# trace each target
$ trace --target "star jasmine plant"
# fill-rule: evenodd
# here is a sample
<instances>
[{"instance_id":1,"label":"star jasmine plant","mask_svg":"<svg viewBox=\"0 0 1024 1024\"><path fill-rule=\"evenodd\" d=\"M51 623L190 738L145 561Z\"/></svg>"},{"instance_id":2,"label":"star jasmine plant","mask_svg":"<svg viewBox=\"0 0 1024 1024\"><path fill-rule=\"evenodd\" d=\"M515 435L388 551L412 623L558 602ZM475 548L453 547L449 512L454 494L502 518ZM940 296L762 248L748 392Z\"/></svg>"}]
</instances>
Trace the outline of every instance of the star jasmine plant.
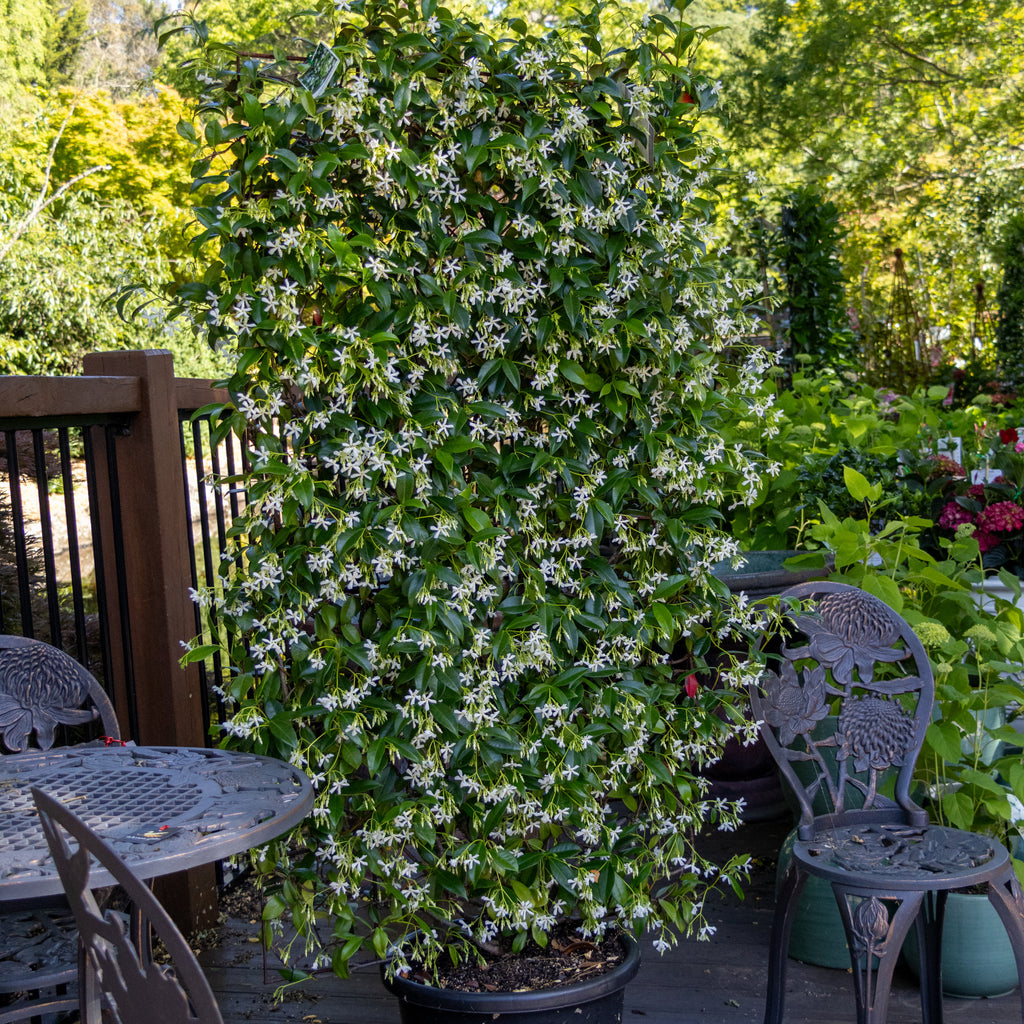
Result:
<instances>
[{"instance_id":1,"label":"star jasmine plant","mask_svg":"<svg viewBox=\"0 0 1024 1024\"><path fill-rule=\"evenodd\" d=\"M647 16L628 47L603 45L599 8L545 33L513 20L498 39L430 1L355 0L325 9L338 67L312 84L302 64L208 47L196 67L208 89L191 133L200 146L196 252L206 270L178 290L181 307L234 363L227 423L248 445L247 500L217 585L197 598L216 614L235 672L226 684L225 742L286 758L308 770L318 793L312 818L260 862L281 884L264 914L271 926L287 911L321 967L394 953L395 970L416 960L430 977L443 951L457 960L506 944L517 951L567 920L590 938L614 928L649 934L661 949L688 933L710 934L702 909L709 888L742 882L746 857L710 864L695 841L702 828L734 828L738 809L709 795L699 771L717 759L727 738L756 733L738 701L757 665L735 654L761 620L711 576L713 565L736 554L736 544L716 528L720 509L755 500L766 464L759 451L723 442L724 426L739 419L775 429L764 381L771 356L750 344L745 293L714 256L715 185L728 170L700 121L718 91L690 68L699 37L675 12ZM207 657L212 648L196 641L188 658Z\"/></svg>"}]
</instances>

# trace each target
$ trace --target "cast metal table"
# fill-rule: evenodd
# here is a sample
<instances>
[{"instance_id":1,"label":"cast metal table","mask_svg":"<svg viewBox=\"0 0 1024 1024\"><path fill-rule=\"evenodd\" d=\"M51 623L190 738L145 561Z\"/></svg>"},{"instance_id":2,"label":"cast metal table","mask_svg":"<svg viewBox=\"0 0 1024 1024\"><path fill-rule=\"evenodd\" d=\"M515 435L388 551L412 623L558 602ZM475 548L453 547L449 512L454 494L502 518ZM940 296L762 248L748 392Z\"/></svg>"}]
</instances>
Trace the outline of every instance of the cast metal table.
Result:
<instances>
[{"instance_id":1,"label":"cast metal table","mask_svg":"<svg viewBox=\"0 0 1024 1024\"><path fill-rule=\"evenodd\" d=\"M8 906L63 892L35 814L30 788L38 787L69 807L114 847L139 878L150 878L217 861L264 843L302 822L314 803L311 782L301 770L282 761L237 751L179 747L140 747L130 746L72 747L0 756L0 904ZM108 875L95 866L91 879L98 885L112 884Z\"/></svg>"}]
</instances>

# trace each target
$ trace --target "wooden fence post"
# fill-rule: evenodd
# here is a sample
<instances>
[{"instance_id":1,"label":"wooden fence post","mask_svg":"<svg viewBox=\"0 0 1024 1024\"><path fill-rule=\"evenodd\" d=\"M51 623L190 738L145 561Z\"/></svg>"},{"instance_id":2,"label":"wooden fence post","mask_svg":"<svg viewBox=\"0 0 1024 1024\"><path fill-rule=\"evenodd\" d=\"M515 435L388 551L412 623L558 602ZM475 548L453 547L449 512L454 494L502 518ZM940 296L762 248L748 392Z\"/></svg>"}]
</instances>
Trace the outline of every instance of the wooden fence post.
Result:
<instances>
[{"instance_id":1,"label":"wooden fence post","mask_svg":"<svg viewBox=\"0 0 1024 1024\"><path fill-rule=\"evenodd\" d=\"M194 613L189 594L191 575L186 531L192 529L186 514L173 361L169 351L95 352L84 357L84 374L139 378L142 411L132 419L129 434L116 440L127 604L130 610L130 654L135 685L136 742L148 745L205 746L200 677L197 665L180 668L181 644L195 633ZM176 909L175 918L189 928L207 927L215 922L217 907L214 870L212 866L169 879L174 886L172 894L162 887L167 904ZM111 624L119 623L111 544L103 544L108 583ZM111 538L110 510L101 508L104 535ZM112 648L121 649L121 643L112 641Z\"/></svg>"}]
</instances>

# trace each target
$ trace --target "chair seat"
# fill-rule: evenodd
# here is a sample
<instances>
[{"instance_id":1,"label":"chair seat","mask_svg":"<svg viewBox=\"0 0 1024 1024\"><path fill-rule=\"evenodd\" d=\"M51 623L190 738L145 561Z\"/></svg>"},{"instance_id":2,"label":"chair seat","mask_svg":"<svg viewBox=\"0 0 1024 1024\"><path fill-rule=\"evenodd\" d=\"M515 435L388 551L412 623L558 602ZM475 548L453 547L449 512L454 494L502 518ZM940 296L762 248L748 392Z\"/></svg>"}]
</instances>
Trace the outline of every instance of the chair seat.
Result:
<instances>
[{"instance_id":1,"label":"chair seat","mask_svg":"<svg viewBox=\"0 0 1024 1024\"><path fill-rule=\"evenodd\" d=\"M935 825L918 826L899 824L862 824L842 827L821 832L812 840L795 842L793 856L802 868L810 873L848 886L899 891L938 891L962 888L988 883L1003 872L1010 856L1001 844L983 835Z\"/></svg>"},{"instance_id":2,"label":"chair seat","mask_svg":"<svg viewBox=\"0 0 1024 1024\"><path fill-rule=\"evenodd\" d=\"M78 931L70 907L61 906L0 913L0 1024L5 1024L32 1019L53 1019L55 1014L78 1009L77 976Z\"/></svg>"},{"instance_id":3,"label":"chair seat","mask_svg":"<svg viewBox=\"0 0 1024 1024\"><path fill-rule=\"evenodd\" d=\"M8 993L60 984L73 984L77 976L77 959L78 937L77 926L69 906L65 905L0 914L0 993Z\"/></svg>"}]
</instances>

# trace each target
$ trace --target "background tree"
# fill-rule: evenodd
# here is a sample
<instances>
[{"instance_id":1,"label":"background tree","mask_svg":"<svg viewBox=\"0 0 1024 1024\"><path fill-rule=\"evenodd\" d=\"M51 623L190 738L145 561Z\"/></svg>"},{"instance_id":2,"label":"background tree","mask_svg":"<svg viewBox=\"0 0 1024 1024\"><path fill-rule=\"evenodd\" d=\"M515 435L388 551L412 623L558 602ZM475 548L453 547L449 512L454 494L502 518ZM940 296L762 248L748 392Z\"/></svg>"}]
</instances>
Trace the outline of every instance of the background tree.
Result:
<instances>
[{"instance_id":1,"label":"background tree","mask_svg":"<svg viewBox=\"0 0 1024 1024\"><path fill-rule=\"evenodd\" d=\"M1002 277L997 298L998 310L995 333L995 339L1000 371L1004 379L1018 390L1024 385L1024 215L1017 215L1008 223L1001 246Z\"/></svg>"},{"instance_id":2,"label":"background tree","mask_svg":"<svg viewBox=\"0 0 1024 1024\"><path fill-rule=\"evenodd\" d=\"M143 0L115 4L105 0L0 0L0 239L0 373L75 373L82 353L91 349L170 346L181 373L221 375L216 362L187 332L170 333L158 314L127 323L119 319L111 299L125 284L139 283L156 294L176 279L184 249L183 218L190 205L190 149L175 129L185 104L171 88L151 86L157 46L151 31L154 8Z\"/></svg>"},{"instance_id":3,"label":"background tree","mask_svg":"<svg viewBox=\"0 0 1024 1024\"><path fill-rule=\"evenodd\" d=\"M146 88L151 82L158 65L157 41L153 29L154 22L163 12L163 4L154 0L88 0L89 11L85 37L79 52L74 84L86 89L105 89L117 98L122 99Z\"/></svg>"},{"instance_id":4,"label":"background tree","mask_svg":"<svg viewBox=\"0 0 1024 1024\"><path fill-rule=\"evenodd\" d=\"M51 88L68 84L73 80L78 63L80 49L86 34L90 8L85 0L74 0L69 5L56 0L51 0L51 21L47 27L42 68L46 83Z\"/></svg>"},{"instance_id":5,"label":"background tree","mask_svg":"<svg viewBox=\"0 0 1024 1024\"><path fill-rule=\"evenodd\" d=\"M158 215L146 214L124 200L102 201L96 194L84 190L68 192L29 224L22 235L0 259L0 373L66 374L79 372L81 356L88 351L123 348L169 348L174 354L178 374L194 376L218 375L222 371L216 360L193 342L191 333L171 328L158 313L126 322L119 317L111 298L119 288L138 281L166 282L174 275L160 240L165 224ZM0 243L5 229L25 216L26 207L14 194L0 191Z\"/></svg>"},{"instance_id":6,"label":"background tree","mask_svg":"<svg viewBox=\"0 0 1024 1024\"><path fill-rule=\"evenodd\" d=\"M785 197L781 212L781 222L776 243L775 256L780 261L785 283L785 327L792 356L805 355L813 357L816 362L837 368L852 361L855 340L845 311L844 278L837 251L843 235L836 204L823 200L817 190L804 186Z\"/></svg>"},{"instance_id":7,"label":"background tree","mask_svg":"<svg viewBox=\"0 0 1024 1024\"><path fill-rule=\"evenodd\" d=\"M974 281L991 280L996 271L992 253L1002 225L1022 200L1020 92L1024 79L1019 41L1024 13L1006 0L969 0L953 9L925 0L871 0L854 6L835 0L769 0L745 26L751 30L714 36L721 52L727 119L722 126L732 151L743 154L744 164L784 190L800 182L817 183L838 206L849 234L843 250L847 277L858 285L853 297L868 315L885 315L892 250L904 248L924 317L959 351L970 349ZM742 4L717 1L738 17Z\"/></svg>"},{"instance_id":8,"label":"background tree","mask_svg":"<svg viewBox=\"0 0 1024 1024\"><path fill-rule=\"evenodd\" d=\"M0 108L23 107L26 101L25 93L30 87L45 85L45 60L46 40L51 30L52 12L46 0L0 0Z\"/></svg>"}]
</instances>

